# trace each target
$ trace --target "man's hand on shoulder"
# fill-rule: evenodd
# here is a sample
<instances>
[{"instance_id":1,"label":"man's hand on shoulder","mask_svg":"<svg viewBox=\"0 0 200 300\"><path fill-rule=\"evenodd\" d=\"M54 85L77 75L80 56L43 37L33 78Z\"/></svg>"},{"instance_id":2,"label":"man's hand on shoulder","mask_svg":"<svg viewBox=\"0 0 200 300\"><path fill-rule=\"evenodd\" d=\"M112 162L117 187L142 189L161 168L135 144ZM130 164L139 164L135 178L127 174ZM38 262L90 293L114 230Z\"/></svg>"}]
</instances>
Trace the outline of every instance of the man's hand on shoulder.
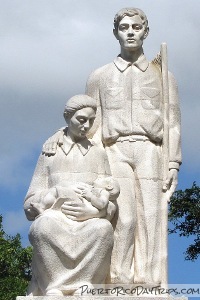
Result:
<instances>
[{"instance_id":1,"label":"man's hand on shoulder","mask_svg":"<svg viewBox=\"0 0 200 300\"><path fill-rule=\"evenodd\" d=\"M62 145L63 144L64 128L61 128L52 136L46 140L46 141L43 145L42 150L42 154L46 155L47 156L52 156L56 154L57 149L58 145Z\"/></svg>"}]
</instances>

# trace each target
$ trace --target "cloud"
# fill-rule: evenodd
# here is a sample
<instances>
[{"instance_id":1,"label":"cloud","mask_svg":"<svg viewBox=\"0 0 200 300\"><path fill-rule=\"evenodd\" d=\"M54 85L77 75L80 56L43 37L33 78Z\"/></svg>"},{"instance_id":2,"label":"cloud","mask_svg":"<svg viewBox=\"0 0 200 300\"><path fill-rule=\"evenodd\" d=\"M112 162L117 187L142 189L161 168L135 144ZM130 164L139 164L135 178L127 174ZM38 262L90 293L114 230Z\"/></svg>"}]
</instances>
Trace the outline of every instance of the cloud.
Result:
<instances>
[{"instance_id":1,"label":"cloud","mask_svg":"<svg viewBox=\"0 0 200 300\"><path fill-rule=\"evenodd\" d=\"M1 109L0 113L1 147L1 185L12 188L28 182L42 145L46 138L58 128L64 125L62 113L66 100L75 94L83 93L86 80L90 72L100 66L112 61L119 51L119 46L112 34L112 25L114 14L125 5L133 6L133 2L120 0L114 1L108 0L96 1L90 0L84 1L76 0L72 2L61 0L56 2L52 0L32 1L7 1L1 2L0 21L0 35L1 39L0 56L1 73L0 80L0 93ZM200 4L193 0L189 2L185 0L150 2L136 0L134 6L144 9L149 19L150 29L150 35L145 42L145 52L150 60L159 52L160 43L165 40L168 44L170 68L178 80L182 105L183 125L183 148L185 161L190 161L190 167L197 169L200 162L198 153L200 146L197 129L199 125L199 96L200 92L197 80L200 66L198 56L200 42L198 38Z\"/></svg>"}]
</instances>

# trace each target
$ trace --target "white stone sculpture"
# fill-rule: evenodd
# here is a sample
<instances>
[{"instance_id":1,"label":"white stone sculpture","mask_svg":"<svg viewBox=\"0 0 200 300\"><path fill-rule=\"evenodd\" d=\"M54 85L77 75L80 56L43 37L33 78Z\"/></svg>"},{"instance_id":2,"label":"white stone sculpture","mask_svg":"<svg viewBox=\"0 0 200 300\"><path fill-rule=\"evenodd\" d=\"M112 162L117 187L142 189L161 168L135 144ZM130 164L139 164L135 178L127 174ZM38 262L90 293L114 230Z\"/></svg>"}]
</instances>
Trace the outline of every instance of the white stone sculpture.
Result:
<instances>
[{"instance_id":1,"label":"white stone sculpture","mask_svg":"<svg viewBox=\"0 0 200 300\"><path fill-rule=\"evenodd\" d=\"M92 139L98 143L102 142L108 156L113 178L117 180L120 186L120 194L116 201L118 209L112 221L114 229L114 246L112 252L110 271L110 282L120 284L138 283L143 284L163 284L167 282L167 201L173 193L177 184L177 176L181 160L180 137L180 112L176 82L173 76L167 69L166 46L162 46L160 56L151 62L147 61L143 51L143 43L149 32L147 17L142 10L134 8L124 8L117 13L114 20L114 34L120 44L121 50L120 54L113 62L98 69L91 74L87 82L86 93L97 101L97 115L92 130ZM43 148L43 154L55 156L60 149L59 145L63 139L63 131L60 130L46 142Z\"/></svg>"},{"instance_id":2,"label":"white stone sculpture","mask_svg":"<svg viewBox=\"0 0 200 300\"><path fill-rule=\"evenodd\" d=\"M167 207L165 194L169 198L175 190L177 183L177 175L181 161L180 142L180 113L176 81L172 74L166 71L166 57L161 56L161 67L157 60L148 63L143 51L143 43L149 32L147 17L142 10L131 8L124 8L117 13L114 20L114 34L120 44L121 54L111 63L102 67L91 74L87 83L86 93L97 100L97 121L94 129L102 133L96 132L101 138L107 152L113 177L117 179L120 185L120 194L117 200L118 208L118 214L116 218L114 245L111 262L111 283L143 283L154 284L167 283L167 255L166 242L167 230L166 221Z\"/></svg>"},{"instance_id":3,"label":"white stone sculpture","mask_svg":"<svg viewBox=\"0 0 200 300\"><path fill-rule=\"evenodd\" d=\"M28 292L28 296L61 295L74 295L81 285L85 284L91 287L95 284L103 284L108 273L113 243L113 228L109 221L115 213L115 200L119 193L119 185L111 176L106 153L104 149L89 141L86 136L94 121L96 109L96 101L87 95L78 95L70 99L66 104L64 116L69 126L63 130L63 139L54 156L46 156L41 154L27 194L25 200L24 207L27 218L33 222L30 228L29 238L33 248L33 260L32 265L33 277Z\"/></svg>"}]
</instances>

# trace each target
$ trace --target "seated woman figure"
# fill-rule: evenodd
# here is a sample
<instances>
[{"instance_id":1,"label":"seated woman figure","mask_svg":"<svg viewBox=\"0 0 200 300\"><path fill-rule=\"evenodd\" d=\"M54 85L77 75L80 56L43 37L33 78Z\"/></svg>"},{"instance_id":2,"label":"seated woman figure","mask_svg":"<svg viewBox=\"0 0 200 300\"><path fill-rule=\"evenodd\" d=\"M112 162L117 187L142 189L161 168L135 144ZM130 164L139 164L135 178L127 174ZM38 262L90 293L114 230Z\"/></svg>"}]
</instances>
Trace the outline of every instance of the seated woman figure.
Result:
<instances>
[{"instance_id":1,"label":"seated woman figure","mask_svg":"<svg viewBox=\"0 0 200 300\"><path fill-rule=\"evenodd\" d=\"M86 136L94 121L96 110L96 101L85 94L70 98L65 107L64 116L68 125L64 130L63 141L58 147L55 156L40 155L28 192L25 199L24 207L27 218L33 222L30 228L29 238L33 248L33 260L32 264L33 276L27 295L37 296L48 295L72 295L76 293L80 286L87 285L91 287L95 284L100 284L104 283L109 270L111 254L113 243L113 228L109 221L115 213L115 200L119 193L118 183L113 183L114 188L111 198L107 197L102 206L98 206L98 197L96 192L95 200L91 200L88 194L92 189L98 179L111 177L107 156L103 148L92 143ZM99 202L103 200L100 191Z\"/></svg>"}]
</instances>

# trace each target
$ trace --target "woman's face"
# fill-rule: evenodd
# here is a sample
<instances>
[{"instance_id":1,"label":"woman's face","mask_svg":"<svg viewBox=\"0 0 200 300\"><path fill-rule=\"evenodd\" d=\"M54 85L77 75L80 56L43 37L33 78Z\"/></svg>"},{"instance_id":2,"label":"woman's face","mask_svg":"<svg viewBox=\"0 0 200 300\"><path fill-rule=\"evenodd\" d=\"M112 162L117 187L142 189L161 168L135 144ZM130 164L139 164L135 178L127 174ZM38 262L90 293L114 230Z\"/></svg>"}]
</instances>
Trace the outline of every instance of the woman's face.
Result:
<instances>
[{"instance_id":1,"label":"woman's face","mask_svg":"<svg viewBox=\"0 0 200 300\"><path fill-rule=\"evenodd\" d=\"M94 121L95 117L96 114L94 109L90 107L85 107L87 108L83 108L75 112L71 119L69 119L68 124L68 134L73 137L74 140L77 141L84 139L86 135L92 126Z\"/></svg>"}]
</instances>

